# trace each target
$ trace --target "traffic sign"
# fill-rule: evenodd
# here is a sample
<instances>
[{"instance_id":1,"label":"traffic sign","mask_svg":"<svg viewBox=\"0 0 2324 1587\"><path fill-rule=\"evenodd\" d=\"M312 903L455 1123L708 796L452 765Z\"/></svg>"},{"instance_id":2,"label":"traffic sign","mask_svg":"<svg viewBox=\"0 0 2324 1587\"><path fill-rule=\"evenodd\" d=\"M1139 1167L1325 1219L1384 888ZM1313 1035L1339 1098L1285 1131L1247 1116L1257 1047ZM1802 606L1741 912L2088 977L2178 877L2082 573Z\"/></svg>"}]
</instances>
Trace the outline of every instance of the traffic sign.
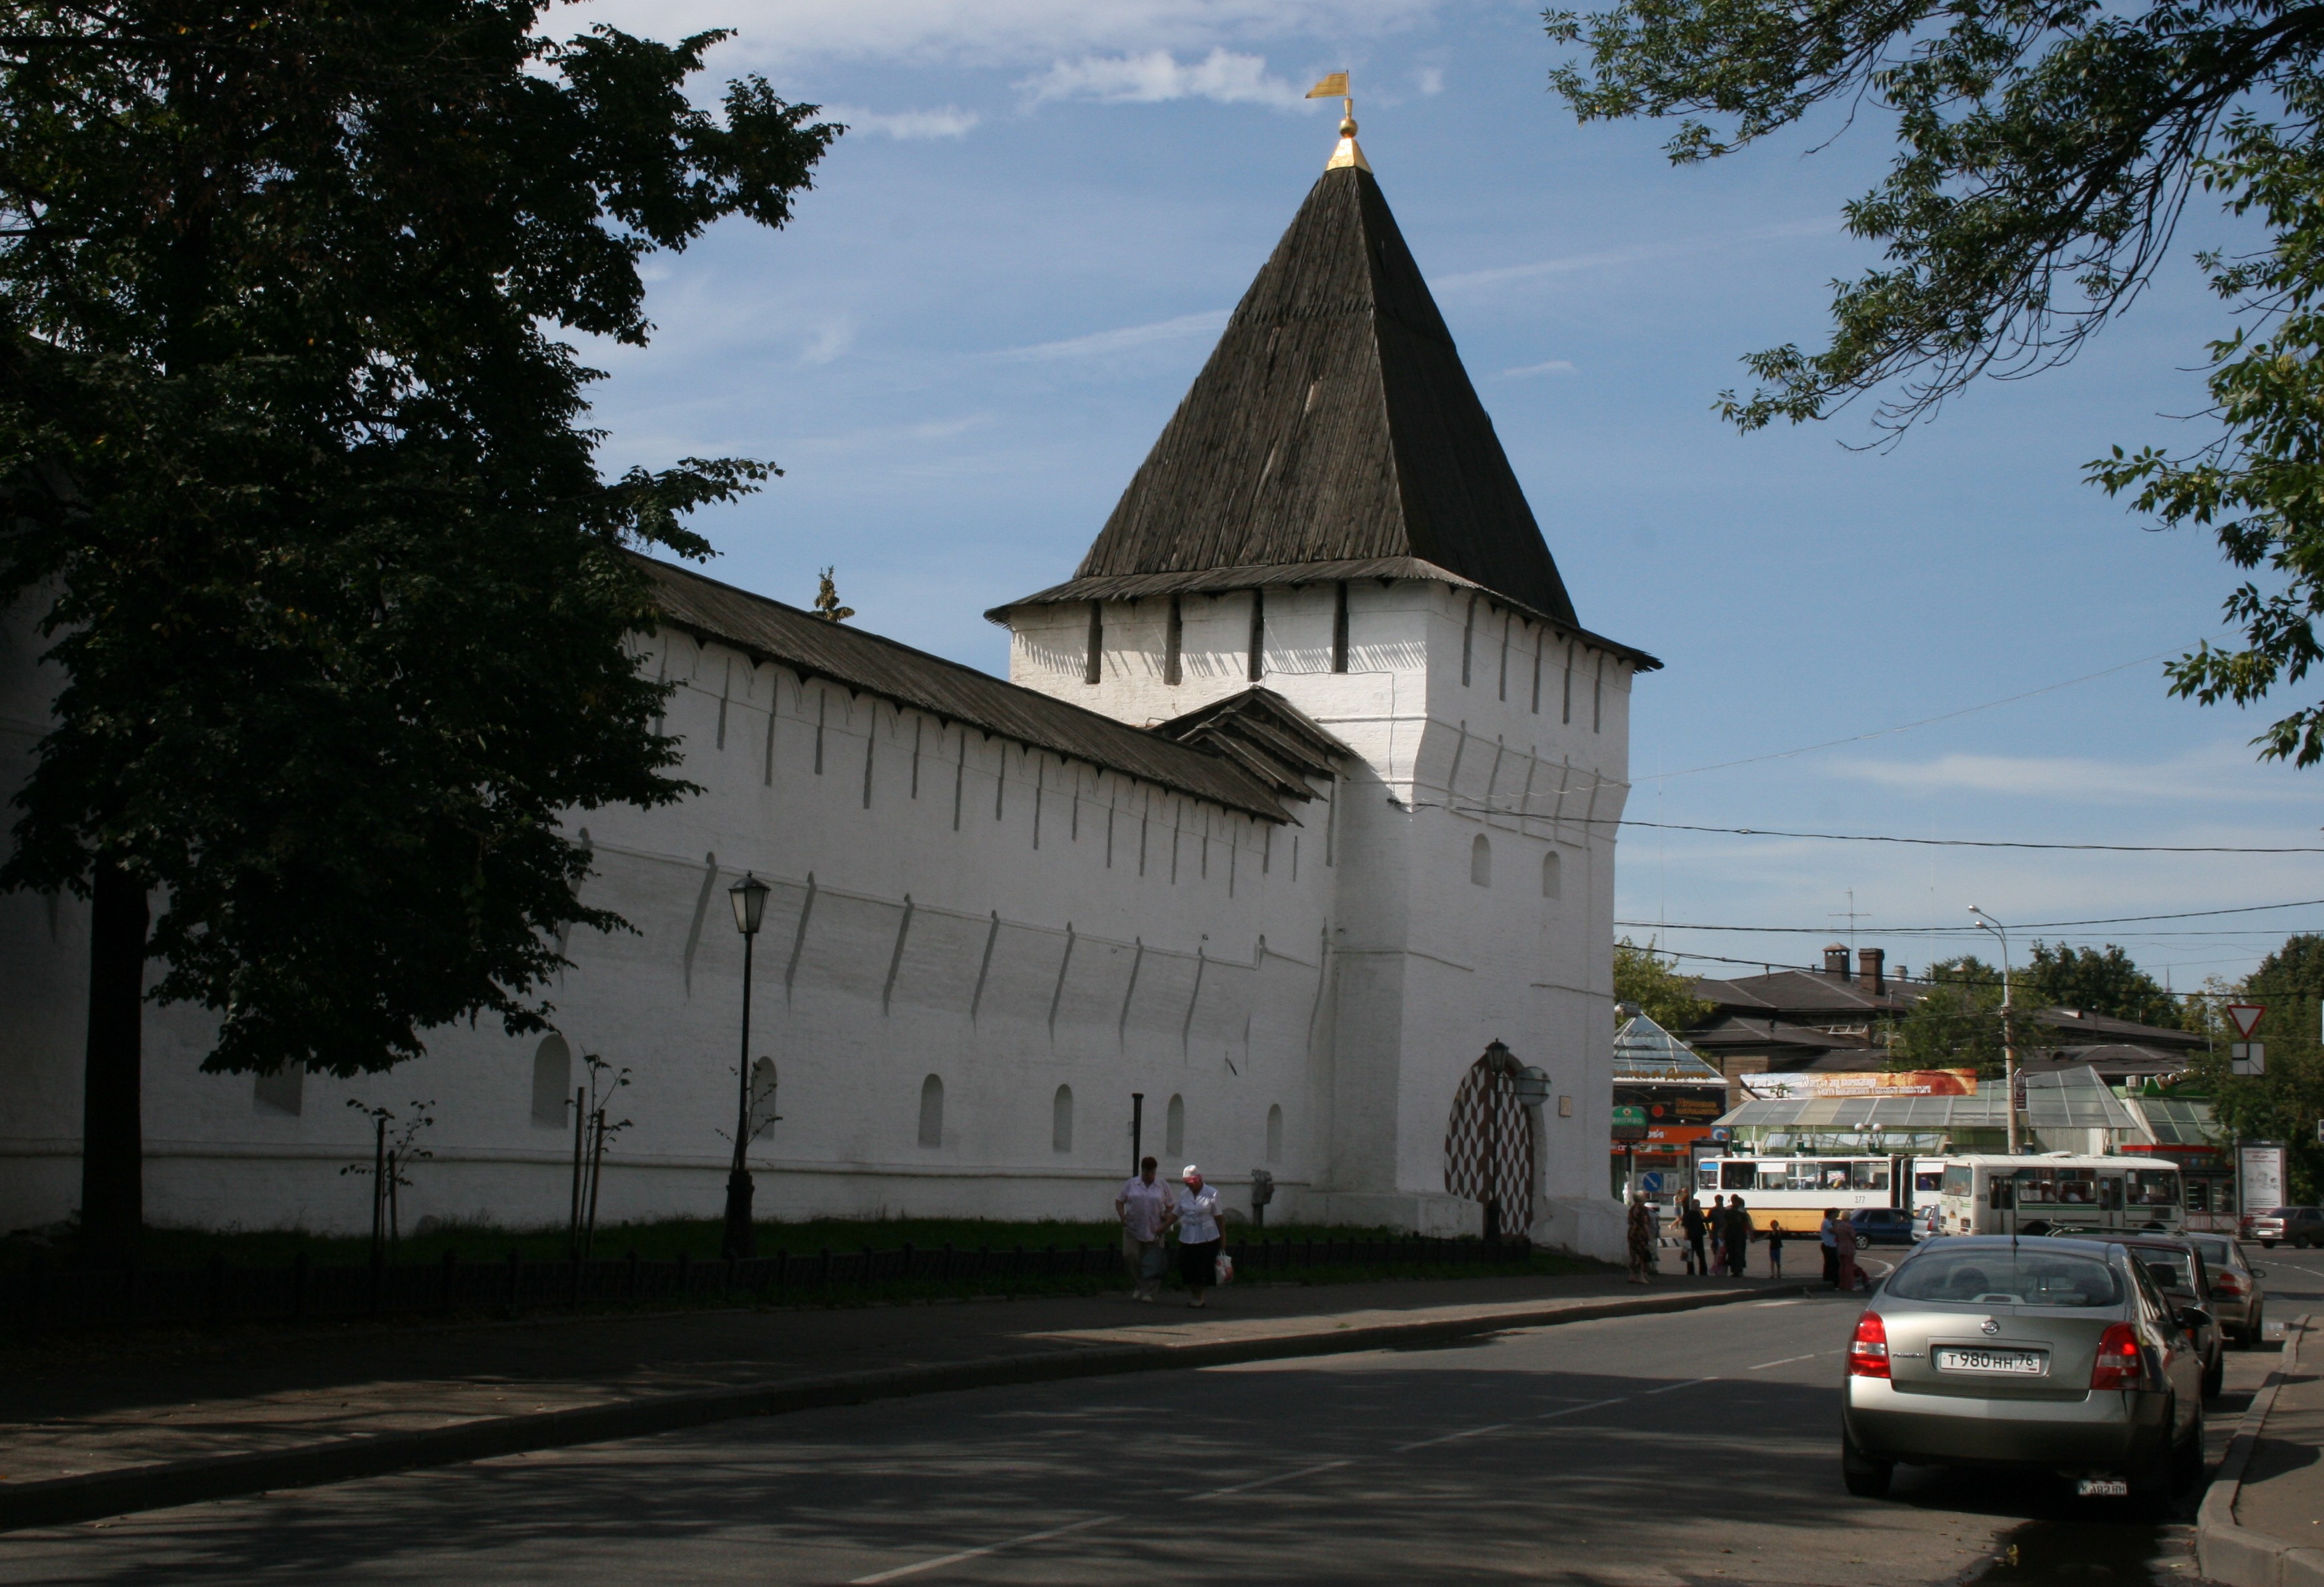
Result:
<instances>
[{"instance_id":1,"label":"traffic sign","mask_svg":"<svg viewBox=\"0 0 2324 1587\"><path fill-rule=\"evenodd\" d=\"M2231 1073L2241 1075L2264 1075L2265 1072L2265 1056L2264 1044L2255 1042L2230 1043Z\"/></svg>"},{"instance_id":2,"label":"traffic sign","mask_svg":"<svg viewBox=\"0 0 2324 1587\"><path fill-rule=\"evenodd\" d=\"M2236 1003L2226 1005L2224 1010L2240 1036L2246 1041L2250 1039L2265 1010L2265 1005Z\"/></svg>"},{"instance_id":3,"label":"traffic sign","mask_svg":"<svg viewBox=\"0 0 2324 1587\"><path fill-rule=\"evenodd\" d=\"M1612 1108L1611 1139L1617 1142L1632 1142L1643 1140L1646 1136L1646 1109L1641 1106L1624 1105Z\"/></svg>"}]
</instances>

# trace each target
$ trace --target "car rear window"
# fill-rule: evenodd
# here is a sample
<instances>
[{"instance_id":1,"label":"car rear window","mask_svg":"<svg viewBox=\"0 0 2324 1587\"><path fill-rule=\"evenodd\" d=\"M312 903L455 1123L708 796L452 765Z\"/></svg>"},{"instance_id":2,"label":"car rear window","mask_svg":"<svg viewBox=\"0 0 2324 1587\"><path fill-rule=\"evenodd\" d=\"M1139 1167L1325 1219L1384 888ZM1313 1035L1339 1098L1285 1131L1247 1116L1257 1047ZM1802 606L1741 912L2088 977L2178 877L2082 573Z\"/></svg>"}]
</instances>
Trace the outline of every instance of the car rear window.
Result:
<instances>
[{"instance_id":1,"label":"car rear window","mask_svg":"<svg viewBox=\"0 0 2324 1587\"><path fill-rule=\"evenodd\" d=\"M2145 1267L2151 1278L2159 1287L2192 1292L2194 1288L2190 1259L2183 1255L2144 1249L2134 1250L2135 1259Z\"/></svg>"},{"instance_id":2,"label":"car rear window","mask_svg":"<svg viewBox=\"0 0 2324 1587\"><path fill-rule=\"evenodd\" d=\"M2226 1241L2214 1239L2199 1239L2193 1242L2207 1263L2222 1266L2232 1265L2234 1259Z\"/></svg>"},{"instance_id":3,"label":"car rear window","mask_svg":"<svg viewBox=\"0 0 2324 1587\"><path fill-rule=\"evenodd\" d=\"M1928 1249L1899 1267L1885 1292L1902 1299L1989 1305L2015 1304L2053 1306L2107 1307L2119 1305L2124 1297L2120 1278L2108 1263L2080 1253L1991 1248L1969 1250Z\"/></svg>"}]
</instances>

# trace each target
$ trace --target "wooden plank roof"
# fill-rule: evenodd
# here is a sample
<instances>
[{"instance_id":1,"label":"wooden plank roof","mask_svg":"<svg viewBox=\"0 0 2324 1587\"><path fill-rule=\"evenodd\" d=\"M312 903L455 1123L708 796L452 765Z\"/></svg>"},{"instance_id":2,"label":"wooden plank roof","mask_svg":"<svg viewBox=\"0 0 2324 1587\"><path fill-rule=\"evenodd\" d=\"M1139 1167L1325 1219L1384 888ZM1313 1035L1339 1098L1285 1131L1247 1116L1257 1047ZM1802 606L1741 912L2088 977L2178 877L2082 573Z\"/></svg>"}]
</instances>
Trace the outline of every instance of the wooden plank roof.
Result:
<instances>
[{"instance_id":1,"label":"wooden plank roof","mask_svg":"<svg viewBox=\"0 0 2324 1587\"><path fill-rule=\"evenodd\" d=\"M1074 581L1018 604L1097 597L1092 580L1139 579L1140 594L1215 586L1218 570L1314 568L1326 564L1396 563L1394 577L1443 577L1480 586L1565 628L1579 630L1572 604L1525 497L1434 300L1370 171L1347 166L1324 171L1236 310L1212 355L1084 559Z\"/></svg>"},{"instance_id":2,"label":"wooden plank roof","mask_svg":"<svg viewBox=\"0 0 2324 1587\"><path fill-rule=\"evenodd\" d=\"M1310 798L1303 784L1294 797L1281 771L1300 760L1278 748L1271 764L1260 765L1243 745L1228 754L1212 734L1139 728L988 674L650 558L635 558L654 582L654 604L669 624L790 669L804 677L817 677L997 735L1277 823L1291 821L1285 797ZM1269 713L1281 737L1281 714Z\"/></svg>"}]
</instances>

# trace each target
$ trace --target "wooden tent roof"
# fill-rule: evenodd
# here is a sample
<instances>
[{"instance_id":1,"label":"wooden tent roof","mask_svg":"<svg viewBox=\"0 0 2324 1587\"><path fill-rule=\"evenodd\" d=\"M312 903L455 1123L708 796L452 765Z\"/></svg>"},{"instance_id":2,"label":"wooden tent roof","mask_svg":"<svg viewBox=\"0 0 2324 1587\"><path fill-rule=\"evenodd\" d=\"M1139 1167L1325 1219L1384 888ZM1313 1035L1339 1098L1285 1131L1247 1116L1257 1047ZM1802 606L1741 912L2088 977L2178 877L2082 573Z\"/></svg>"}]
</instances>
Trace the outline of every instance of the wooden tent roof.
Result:
<instances>
[{"instance_id":1,"label":"wooden tent roof","mask_svg":"<svg viewBox=\"0 0 2324 1587\"><path fill-rule=\"evenodd\" d=\"M1572 604L1516 477L1424 280L1370 172L1350 165L1324 171L1230 320L1221 340L1071 580L1016 605L1362 577L1434 578L1480 587L1540 618L1580 632ZM1649 668L1653 658L1600 641Z\"/></svg>"}]
</instances>

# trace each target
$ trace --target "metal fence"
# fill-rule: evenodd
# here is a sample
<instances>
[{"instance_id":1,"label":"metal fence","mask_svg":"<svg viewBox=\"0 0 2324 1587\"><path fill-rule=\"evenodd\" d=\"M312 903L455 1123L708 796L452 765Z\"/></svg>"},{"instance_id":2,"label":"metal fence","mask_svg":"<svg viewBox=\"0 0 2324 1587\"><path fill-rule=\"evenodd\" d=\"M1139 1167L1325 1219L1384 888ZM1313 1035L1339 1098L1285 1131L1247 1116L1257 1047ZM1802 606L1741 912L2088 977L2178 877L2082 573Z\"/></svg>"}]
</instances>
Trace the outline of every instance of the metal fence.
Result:
<instances>
[{"instance_id":1,"label":"metal fence","mask_svg":"<svg viewBox=\"0 0 2324 1587\"><path fill-rule=\"evenodd\" d=\"M606 1303L685 1303L705 1296L758 1301L890 1285L977 1286L1121 1274L1120 1246L915 1249L788 1251L746 1259L642 1259L634 1254L612 1259L528 1260L515 1251L498 1262L463 1262L451 1250L437 1262L317 1266L303 1257L279 1267L235 1267L220 1258L192 1269L50 1269L38 1265L0 1277L0 1319L21 1333L132 1324L215 1324L238 1320L488 1312L504 1315ZM1414 1238L1253 1240L1231 1242L1239 1277L1250 1278L1334 1267L1398 1269L1500 1266L1526 1262L1533 1253L1526 1241Z\"/></svg>"}]
</instances>

